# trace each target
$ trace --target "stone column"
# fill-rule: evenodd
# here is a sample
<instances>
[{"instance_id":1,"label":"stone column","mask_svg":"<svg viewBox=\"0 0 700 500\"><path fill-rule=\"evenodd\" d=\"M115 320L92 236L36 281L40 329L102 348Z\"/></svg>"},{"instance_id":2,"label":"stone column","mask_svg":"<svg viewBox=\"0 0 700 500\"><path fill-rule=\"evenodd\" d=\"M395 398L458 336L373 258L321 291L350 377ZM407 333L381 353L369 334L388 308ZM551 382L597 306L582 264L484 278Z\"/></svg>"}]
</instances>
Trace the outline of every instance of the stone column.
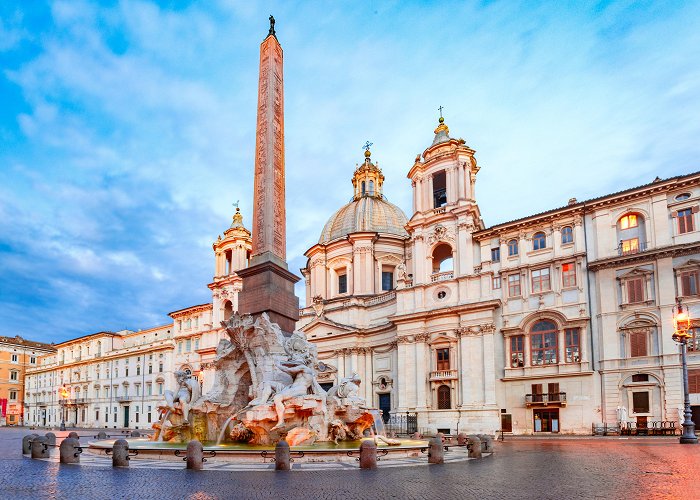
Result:
<instances>
[{"instance_id":1,"label":"stone column","mask_svg":"<svg viewBox=\"0 0 700 500\"><path fill-rule=\"evenodd\" d=\"M427 398L426 393L427 379L430 372L430 359L426 359L426 352L427 346L425 342L428 336L427 334L423 334L416 336L415 349L415 368L416 400L416 408L419 410L425 410L427 406Z\"/></svg>"},{"instance_id":2,"label":"stone column","mask_svg":"<svg viewBox=\"0 0 700 500\"><path fill-rule=\"evenodd\" d=\"M434 198L433 179L433 175L429 173L428 178L428 189L426 194L427 198L426 210L430 210L434 208Z\"/></svg>"},{"instance_id":3,"label":"stone column","mask_svg":"<svg viewBox=\"0 0 700 500\"><path fill-rule=\"evenodd\" d=\"M407 361L397 363L397 375L395 383L398 384L398 398L397 411L407 411L409 407L407 387L410 384L409 379L409 371ZM399 360L407 360L407 352L410 346L409 345L404 337L399 337L397 349Z\"/></svg>"}]
</instances>

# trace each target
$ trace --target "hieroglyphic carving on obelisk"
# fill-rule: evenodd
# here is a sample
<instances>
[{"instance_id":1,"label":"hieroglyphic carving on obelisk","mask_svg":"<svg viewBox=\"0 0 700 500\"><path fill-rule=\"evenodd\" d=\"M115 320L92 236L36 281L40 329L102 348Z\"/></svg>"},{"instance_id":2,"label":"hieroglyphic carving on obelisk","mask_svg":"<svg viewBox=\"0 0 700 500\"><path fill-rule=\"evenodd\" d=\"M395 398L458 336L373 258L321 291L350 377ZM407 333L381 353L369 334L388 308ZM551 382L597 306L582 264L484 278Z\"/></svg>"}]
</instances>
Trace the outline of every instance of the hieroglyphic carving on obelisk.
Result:
<instances>
[{"instance_id":1,"label":"hieroglyphic carving on obelisk","mask_svg":"<svg viewBox=\"0 0 700 500\"><path fill-rule=\"evenodd\" d=\"M272 261L286 268L285 170L284 155L284 106L283 83L283 52L274 32L274 22L271 17L270 33L261 44L255 161L252 260L252 265L267 261Z\"/></svg>"}]
</instances>

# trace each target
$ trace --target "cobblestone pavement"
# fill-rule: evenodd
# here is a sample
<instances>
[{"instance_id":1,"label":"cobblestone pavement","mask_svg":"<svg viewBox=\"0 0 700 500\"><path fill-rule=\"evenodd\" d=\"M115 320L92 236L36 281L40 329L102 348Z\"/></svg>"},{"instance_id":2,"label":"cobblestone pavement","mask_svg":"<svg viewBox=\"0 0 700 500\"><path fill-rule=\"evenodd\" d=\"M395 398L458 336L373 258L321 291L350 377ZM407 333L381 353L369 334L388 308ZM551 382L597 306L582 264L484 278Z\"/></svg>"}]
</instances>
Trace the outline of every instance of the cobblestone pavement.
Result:
<instances>
[{"instance_id":1,"label":"cobblestone pavement","mask_svg":"<svg viewBox=\"0 0 700 500\"><path fill-rule=\"evenodd\" d=\"M108 467L61 465L53 461L32 460L21 455L21 439L30 430L2 428L0 432L0 498L19 499L165 498L170 499L265 498L419 499L498 498L540 499L599 498L700 498L700 445L680 445L673 438L607 438L569 439L562 437L547 439L513 439L497 444L494 456L442 465L383 468L373 471L363 471L356 469L277 472L271 471L192 471L182 470L142 468L114 469Z\"/></svg>"}]
</instances>

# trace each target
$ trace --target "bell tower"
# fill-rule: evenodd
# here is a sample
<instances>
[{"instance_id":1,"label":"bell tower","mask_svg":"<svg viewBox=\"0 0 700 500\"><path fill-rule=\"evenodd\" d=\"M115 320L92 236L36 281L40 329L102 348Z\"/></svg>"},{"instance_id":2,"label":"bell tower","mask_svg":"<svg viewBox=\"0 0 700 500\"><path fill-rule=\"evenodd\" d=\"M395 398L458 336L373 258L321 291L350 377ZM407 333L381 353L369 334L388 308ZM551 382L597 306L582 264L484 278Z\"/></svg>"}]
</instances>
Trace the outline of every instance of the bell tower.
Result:
<instances>
[{"instance_id":1,"label":"bell tower","mask_svg":"<svg viewBox=\"0 0 700 500\"><path fill-rule=\"evenodd\" d=\"M444 118L440 116L432 143L422 154L417 155L408 175L413 187L413 214L407 226L413 248L414 284L429 283L474 273L474 261L471 233L484 227L475 197L476 175L480 169L474 156L475 151L466 145L465 140L451 138Z\"/></svg>"},{"instance_id":2,"label":"bell tower","mask_svg":"<svg viewBox=\"0 0 700 500\"><path fill-rule=\"evenodd\" d=\"M219 325L221 321L226 321L234 311L238 311L239 305L239 294L242 289L242 278L236 273L248 266L252 245L251 233L243 224L243 216L237 206L231 226L224 233L222 238L220 234L212 246L215 258L215 269L213 282L208 285L212 291L213 305L213 325Z\"/></svg>"}]
</instances>

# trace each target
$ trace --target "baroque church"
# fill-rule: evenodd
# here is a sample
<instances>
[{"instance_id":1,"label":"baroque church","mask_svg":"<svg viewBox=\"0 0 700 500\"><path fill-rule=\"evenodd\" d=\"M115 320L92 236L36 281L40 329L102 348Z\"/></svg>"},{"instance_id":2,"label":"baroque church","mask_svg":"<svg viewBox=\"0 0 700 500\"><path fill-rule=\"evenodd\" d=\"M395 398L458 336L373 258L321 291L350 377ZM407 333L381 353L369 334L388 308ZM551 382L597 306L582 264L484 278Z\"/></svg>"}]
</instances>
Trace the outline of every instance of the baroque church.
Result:
<instances>
[{"instance_id":1,"label":"baroque church","mask_svg":"<svg viewBox=\"0 0 700 500\"><path fill-rule=\"evenodd\" d=\"M319 347L319 381L326 388L356 373L361 380L361 396L382 411L387 424L427 432L590 434L598 424L678 422L683 396L679 350L673 339L673 307L680 297L693 318L700 318L700 219L700 172L664 179L585 201L572 200L565 206L491 226L485 224L478 205L476 186L479 170L475 152L463 139L454 139L442 117L432 135L426 134L426 149L405 169L413 192L412 212L407 215L383 196L385 178L368 147L352 178L352 200L330 216L317 241L305 253L307 265L300 270L305 284L305 307L299 308L296 328ZM174 371L183 370L198 378L205 392L214 384L211 363L224 332L220 324L238 310L244 293L241 275L251 264L254 234L246 228L239 208L231 225L213 244L214 268L210 302L171 312L169 323L141 331L101 332L63 342L26 372L24 421L36 425L51 425L64 418L74 425L102 427L149 427L164 390L175 388ZM693 337L688 345L689 382L695 422L700 425L700 338ZM60 403L56 396L59 389L69 395ZM280 65L279 86L281 82L281 47L275 54Z\"/></svg>"}]
</instances>

